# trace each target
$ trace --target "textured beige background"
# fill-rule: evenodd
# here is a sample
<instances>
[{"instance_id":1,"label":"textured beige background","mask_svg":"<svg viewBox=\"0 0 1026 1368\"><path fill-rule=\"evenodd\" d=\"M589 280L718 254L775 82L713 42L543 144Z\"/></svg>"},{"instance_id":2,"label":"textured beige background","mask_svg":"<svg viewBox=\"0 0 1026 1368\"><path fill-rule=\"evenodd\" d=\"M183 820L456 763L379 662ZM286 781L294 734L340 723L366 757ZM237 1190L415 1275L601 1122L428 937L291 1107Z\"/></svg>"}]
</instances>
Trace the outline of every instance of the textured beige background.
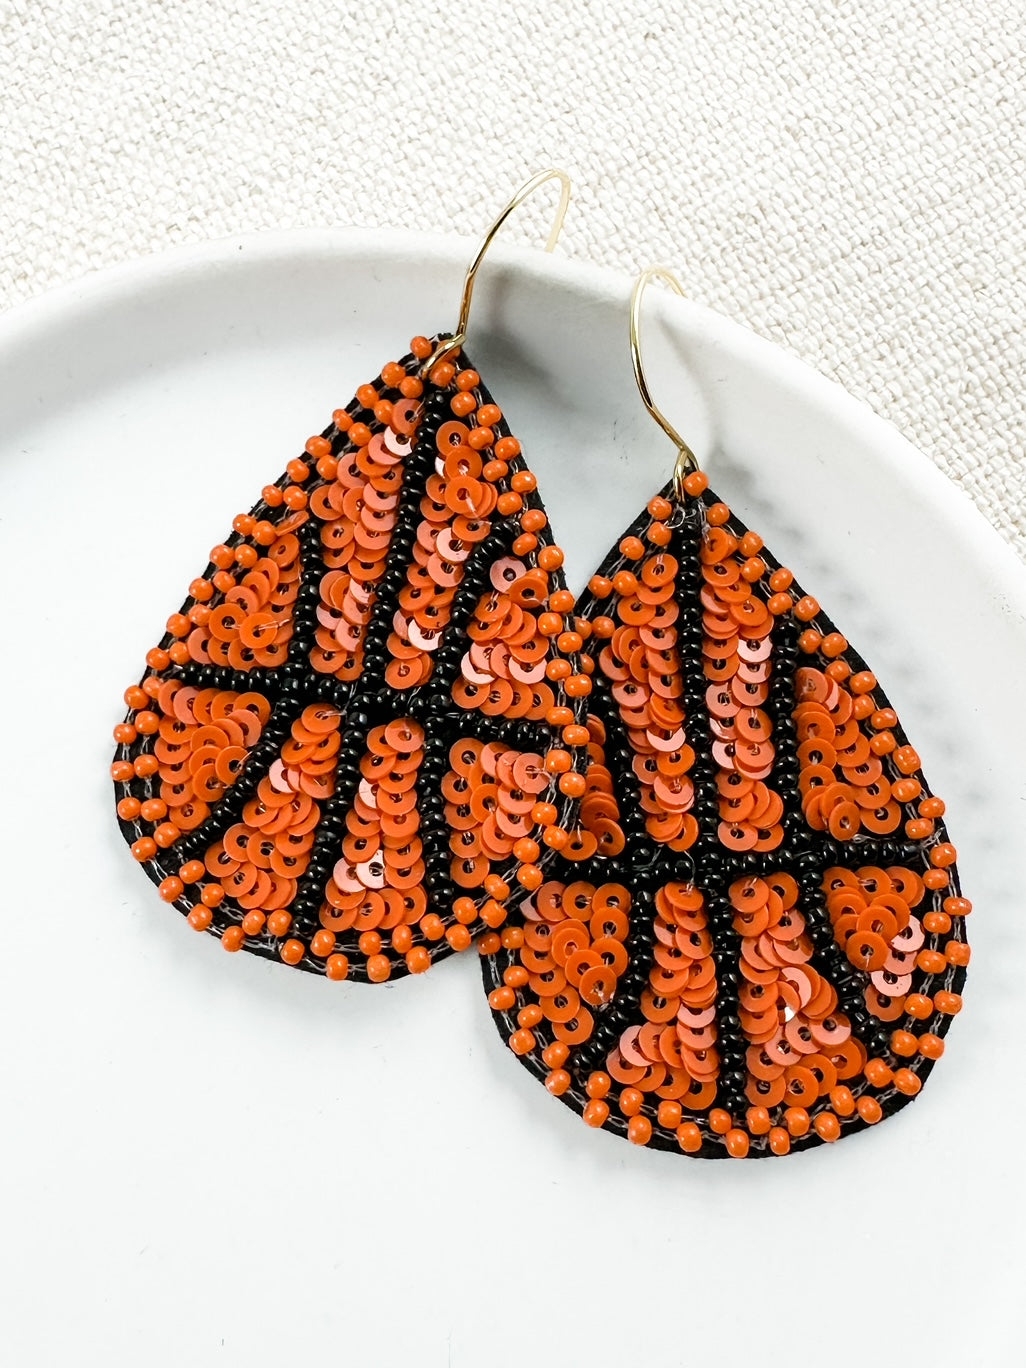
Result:
<instances>
[{"instance_id":1,"label":"textured beige background","mask_svg":"<svg viewBox=\"0 0 1026 1368\"><path fill-rule=\"evenodd\" d=\"M656 259L675 265L690 295L778 340L873 404L964 487L994 524L1026 555L1026 460L1022 411L1026 256L1024 9L1022 0L683 0L678 4L628 1L392 0L347 4L212 0L0 0L0 305L10 305L85 271L186 241L288 225L385 224L477 233L525 175L553 162L570 170L579 188L561 247L568 253L630 272ZM546 205L509 228L512 236L540 236Z\"/></svg>"}]
</instances>

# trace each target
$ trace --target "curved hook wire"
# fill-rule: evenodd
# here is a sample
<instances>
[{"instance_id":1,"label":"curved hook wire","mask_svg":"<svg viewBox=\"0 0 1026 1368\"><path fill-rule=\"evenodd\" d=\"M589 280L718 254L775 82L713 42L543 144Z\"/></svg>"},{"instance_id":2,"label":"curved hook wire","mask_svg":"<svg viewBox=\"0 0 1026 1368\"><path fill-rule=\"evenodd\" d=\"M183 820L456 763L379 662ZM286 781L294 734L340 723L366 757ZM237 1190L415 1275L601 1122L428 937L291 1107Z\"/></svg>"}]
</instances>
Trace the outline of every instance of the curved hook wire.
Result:
<instances>
[{"instance_id":1,"label":"curved hook wire","mask_svg":"<svg viewBox=\"0 0 1026 1368\"><path fill-rule=\"evenodd\" d=\"M686 294L678 279L667 268L651 267L642 272L635 282L630 305L630 349L634 373L639 392L646 409L674 444L678 453L673 475L674 490L679 500L684 498L683 481L688 474L701 468L695 454L653 401L642 364L640 337L640 322L642 298L647 285L654 280L661 280L682 298Z\"/></svg>"},{"instance_id":2,"label":"curved hook wire","mask_svg":"<svg viewBox=\"0 0 1026 1368\"><path fill-rule=\"evenodd\" d=\"M555 246L563 226L571 194L571 182L569 176L561 169L551 168L535 175L520 188L497 217L485 235L479 248L466 271L457 326L453 335L441 342L421 368L421 375L427 375L434 365L465 342L473 293L477 275L485 255L507 218L542 185L556 178L561 182L560 200L545 250L550 253Z\"/></svg>"}]
</instances>

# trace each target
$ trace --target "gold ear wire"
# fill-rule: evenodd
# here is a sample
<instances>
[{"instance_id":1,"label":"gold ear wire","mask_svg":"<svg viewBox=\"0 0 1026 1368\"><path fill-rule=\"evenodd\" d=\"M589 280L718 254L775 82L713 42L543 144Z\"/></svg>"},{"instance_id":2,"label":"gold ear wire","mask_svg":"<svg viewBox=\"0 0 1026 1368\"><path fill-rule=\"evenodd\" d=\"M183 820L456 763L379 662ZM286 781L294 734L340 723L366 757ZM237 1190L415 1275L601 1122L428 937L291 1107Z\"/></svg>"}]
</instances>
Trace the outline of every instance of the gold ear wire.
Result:
<instances>
[{"instance_id":1,"label":"gold ear wire","mask_svg":"<svg viewBox=\"0 0 1026 1368\"><path fill-rule=\"evenodd\" d=\"M485 255L507 218L542 185L555 178L561 182L561 194L557 211L545 250L550 253L554 248L562 229L571 194L571 183L568 175L562 170L551 168L535 175L519 189L495 220L485 235L477 252L467 269L465 277L457 326L454 334L440 343L421 369L422 376L428 374L434 365L465 342L474 287L478 271Z\"/></svg>"},{"instance_id":2,"label":"gold ear wire","mask_svg":"<svg viewBox=\"0 0 1026 1368\"><path fill-rule=\"evenodd\" d=\"M641 359L640 328L641 303L645 289L652 280L660 279L682 298L685 293L678 279L666 268L652 267L642 272L636 282L632 293L630 309L630 349L635 378L643 402L649 413L674 444L678 453L673 475L674 490L679 500L683 500L685 494L683 483L687 475L701 468L693 451L656 405L651 396Z\"/></svg>"}]
</instances>

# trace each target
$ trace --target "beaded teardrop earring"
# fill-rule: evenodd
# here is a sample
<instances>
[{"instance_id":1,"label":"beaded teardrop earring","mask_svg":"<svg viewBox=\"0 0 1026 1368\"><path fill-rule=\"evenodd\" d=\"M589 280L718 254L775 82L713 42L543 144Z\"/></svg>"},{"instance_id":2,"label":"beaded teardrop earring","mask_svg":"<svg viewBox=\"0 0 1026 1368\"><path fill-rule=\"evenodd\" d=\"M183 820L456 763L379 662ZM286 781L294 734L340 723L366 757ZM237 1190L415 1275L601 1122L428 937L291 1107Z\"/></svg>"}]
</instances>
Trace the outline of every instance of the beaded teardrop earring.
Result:
<instances>
[{"instance_id":1,"label":"beaded teardrop earring","mask_svg":"<svg viewBox=\"0 0 1026 1368\"><path fill-rule=\"evenodd\" d=\"M631 305L631 350L642 400L678 448L675 474L613 547L577 608L595 686L589 702L593 765L582 807L583 824L608 851L574 868L557 861L522 908L519 946L515 927L482 942L485 986L501 1033L529 1069L587 1122L632 1140L705 1158L781 1155L873 1125L914 1099L942 1050L969 963L964 920L972 905L961 896L943 811L875 676L814 600L710 488L692 453L651 401L640 360L639 319L643 288L657 276L682 293L676 279L654 269L638 279ZM621 825L628 841L622 860L616 853Z\"/></svg>"},{"instance_id":2,"label":"beaded teardrop earring","mask_svg":"<svg viewBox=\"0 0 1026 1368\"><path fill-rule=\"evenodd\" d=\"M570 182L562 172L546 171L526 184L497 218L467 272L456 334L414 338L409 354L364 386L233 526L146 657L147 673L124 693L129 715L116 729L113 774L121 832L162 897L230 951L247 950L334 978L385 981L467 947L479 930L503 925L509 899L542 883L542 865L557 847L573 849L588 732L581 724L580 660L560 632L563 614L573 607L544 510L517 441L462 348L476 272L505 217L539 186L555 177L563 190L548 250L554 246L567 208Z\"/></svg>"}]
</instances>

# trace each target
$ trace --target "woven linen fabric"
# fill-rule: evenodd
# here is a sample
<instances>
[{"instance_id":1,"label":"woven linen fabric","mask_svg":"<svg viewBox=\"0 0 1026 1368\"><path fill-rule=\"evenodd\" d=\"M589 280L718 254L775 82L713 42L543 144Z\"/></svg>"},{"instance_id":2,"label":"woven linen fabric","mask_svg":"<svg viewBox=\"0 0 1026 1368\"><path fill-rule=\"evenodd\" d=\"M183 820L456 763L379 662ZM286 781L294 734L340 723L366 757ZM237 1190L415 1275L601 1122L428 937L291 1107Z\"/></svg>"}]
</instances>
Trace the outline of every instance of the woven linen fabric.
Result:
<instances>
[{"instance_id":1,"label":"woven linen fabric","mask_svg":"<svg viewBox=\"0 0 1026 1368\"><path fill-rule=\"evenodd\" d=\"M391 225L477 235L525 176L552 163L571 172L577 192L560 249L629 274L656 260L675 267L689 295L790 348L888 417L971 495L990 521L1026 557L1026 465L1021 390L1026 368L1026 200L1022 129L1026 121L1021 0L677 0L564 0L558 4L513 0L381 0L369 5L225 0L0 0L0 305L10 305L83 272L186 241L299 225ZM531 205L508 231L512 239L543 241L550 205Z\"/></svg>"}]
</instances>

